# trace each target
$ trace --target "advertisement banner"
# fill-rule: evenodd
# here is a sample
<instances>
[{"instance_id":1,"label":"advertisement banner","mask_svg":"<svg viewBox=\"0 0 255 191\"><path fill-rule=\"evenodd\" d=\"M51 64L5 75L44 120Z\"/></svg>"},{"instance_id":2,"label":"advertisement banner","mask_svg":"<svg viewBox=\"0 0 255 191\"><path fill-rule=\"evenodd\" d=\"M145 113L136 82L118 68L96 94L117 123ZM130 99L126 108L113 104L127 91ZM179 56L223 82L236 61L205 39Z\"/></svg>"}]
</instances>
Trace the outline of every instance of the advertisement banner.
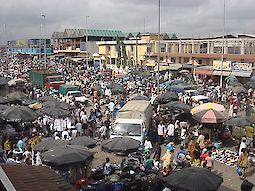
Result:
<instances>
[{"instance_id":1,"label":"advertisement banner","mask_svg":"<svg viewBox=\"0 0 255 191\"><path fill-rule=\"evenodd\" d=\"M231 69L234 71L252 71L252 63L244 63L232 62L231 65Z\"/></svg>"},{"instance_id":2,"label":"advertisement banner","mask_svg":"<svg viewBox=\"0 0 255 191\"><path fill-rule=\"evenodd\" d=\"M222 61L218 60L214 60L213 62L213 66L214 70L221 70L221 66L222 68L222 70L231 70L231 61L224 61L222 64Z\"/></svg>"}]
</instances>

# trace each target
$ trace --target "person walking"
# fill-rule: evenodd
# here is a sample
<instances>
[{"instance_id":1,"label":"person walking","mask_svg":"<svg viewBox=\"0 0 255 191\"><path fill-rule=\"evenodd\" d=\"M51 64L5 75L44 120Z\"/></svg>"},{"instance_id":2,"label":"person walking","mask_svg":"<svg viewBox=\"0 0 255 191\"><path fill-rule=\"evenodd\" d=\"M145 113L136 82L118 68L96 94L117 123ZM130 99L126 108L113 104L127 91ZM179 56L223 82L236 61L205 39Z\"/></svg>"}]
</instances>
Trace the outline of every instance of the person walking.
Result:
<instances>
[{"instance_id":1,"label":"person walking","mask_svg":"<svg viewBox=\"0 0 255 191\"><path fill-rule=\"evenodd\" d=\"M206 168L211 171L213 169L213 165L214 159L212 156L212 152L210 151L209 150L208 155L205 159L206 163Z\"/></svg>"},{"instance_id":2,"label":"person walking","mask_svg":"<svg viewBox=\"0 0 255 191\"><path fill-rule=\"evenodd\" d=\"M245 147L244 149L243 147L241 155L240 154L239 159L237 163L237 166L241 168L241 172L239 176L240 176L240 179L244 180L245 178L245 171L248 167L248 151Z\"/></svg>"}]
</instances>

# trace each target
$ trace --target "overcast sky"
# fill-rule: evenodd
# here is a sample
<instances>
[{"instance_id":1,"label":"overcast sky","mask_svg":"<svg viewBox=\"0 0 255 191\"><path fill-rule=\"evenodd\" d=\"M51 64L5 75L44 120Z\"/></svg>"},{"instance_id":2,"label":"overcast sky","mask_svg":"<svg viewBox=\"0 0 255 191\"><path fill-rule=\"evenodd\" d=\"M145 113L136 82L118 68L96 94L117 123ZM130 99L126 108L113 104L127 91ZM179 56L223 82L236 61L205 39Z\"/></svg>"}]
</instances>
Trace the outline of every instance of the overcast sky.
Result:
<instances>
[{"instance_id":1,"label":"overcast sky","mask_svg":"<svg viewBox=\"0 0 255 191\"><path fill-rule=\"evenodd\" d=\"M106 29L121 30L125 32L139 31L143 32L145 27L145 32L157 32L158 12L158 0L7 0L0 0L0 42L3 42L5 38L4 27L6 23L7 35L8 39L35 38L40 35L40 26L43 22L42 13L46 15L46 32L49 38L54 31L62 31L66 28L85 28L85 19L87 15L90 16L88 20L88 27L95 29ZM223 28L223 0L161 0L161 32L175 33L182 37L188 36L191 37L218 35L222 34ZM255 6L255 0L226 0L226 31L229 33L248 33L255 34L255 26L254 22L255 18L254 10Z\"/></svg>"}]
</instances>

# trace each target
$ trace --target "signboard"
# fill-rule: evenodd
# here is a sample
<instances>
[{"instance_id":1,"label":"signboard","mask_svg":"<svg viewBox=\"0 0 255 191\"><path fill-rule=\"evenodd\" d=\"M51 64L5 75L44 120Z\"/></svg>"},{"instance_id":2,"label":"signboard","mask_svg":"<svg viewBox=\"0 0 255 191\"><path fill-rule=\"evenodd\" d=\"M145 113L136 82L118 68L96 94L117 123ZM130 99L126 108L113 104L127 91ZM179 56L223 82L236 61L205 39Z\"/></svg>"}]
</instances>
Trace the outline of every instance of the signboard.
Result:
<instances>
[{"instance_id":1,"label":"signboard","mask_svg":"<svg viewBox=\"0 0 255 191\"><path fill-rule=\"evenodd\" d=\"M222 68L222 70L231 70L231 61L224 61L222 64L222 61L216 60L213 61L213 66L214 70L221 70L221 66Z\"/></svg>"},{"instance_id":2,"label":"signboard","mask_svg":"<svg viewBox=\"0 0 255 191\"><path fill-rule=\"evenodd\" d=\"M252 63L246 63L232 62L231 65L231 69L234 71L252 71Z\"/></svg>"}]
</instances>

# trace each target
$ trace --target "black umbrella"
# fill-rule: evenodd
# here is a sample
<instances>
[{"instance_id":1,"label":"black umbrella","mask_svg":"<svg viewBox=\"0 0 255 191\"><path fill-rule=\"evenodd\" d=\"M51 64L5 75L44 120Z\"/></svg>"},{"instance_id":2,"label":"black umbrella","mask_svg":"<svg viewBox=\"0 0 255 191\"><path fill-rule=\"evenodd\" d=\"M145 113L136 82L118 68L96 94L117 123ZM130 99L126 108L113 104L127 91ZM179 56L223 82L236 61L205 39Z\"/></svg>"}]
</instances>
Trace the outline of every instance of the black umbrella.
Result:
<instances>
[{"instance_id":1,"label":"black umbrella","mask_svg":"<svg viewBox=\"0 0 255 191\"><path fill-rule=\"evenodd\" d=\"M57 102L59 101L55 98L51 96L43 96L37 99L39 100L37 101L41 102L45 102L49 101L53 102Z\"/></svg>"},{"instance_id":2,"label":"black umbrella","mask_svg":"<svg viewBox=\"0 0 255 191\"><path fill-rule=\"evenodd\" d=\"M65 110L60 108L52 107L45 107L47 108L43 108L36 111L39 115L44 116L42 115L47 115L52 117L59 118L66 117L70 115L71 114L70 111Z\"/></svg>"},{"instance_id":3,"label":"black umbrella","mask_svg":"<svg viewBox=\"0 0 255 191\"><path fill-rule=\"evenodd\" d=\"M235 93L244 93L248 91L241 85L242 86L235 86L229 88Z\"/></svg>"},{"instance_id":4,"label":"black umbrella","mask_svg":"<svg viewBox=\"0 0 255 191\"><path fill-rule=\"evenodd\" d=\"M148 100L148 97L140 94L134 94L130 96L129 99L130 100Z\"/></svg>"},{"instance_id":5,"label":"black umbrella","mask_svg":"<svg viewBox=\"0 0 255 191\"><path fill-rule=\"evenodd\" d=\"M242 127L253 124L255 123L255 118L251 116L252 117L246 117L239 116L229 119L225 122L224 121L224 125L229 126L235 126Z\"/></svg>"},{"instance_id":6,"label":"black umbrella","mask_svg":"<svg viewBox=\"0 0 255 191\"><path fill-rule=\"evenodd\" d=\"M87 161L92 159L93 157L93 153L88 150L89 149L83 146L73 145L64 145L66 146L62 146L53 148L46 152L42 154L42 159L43 163L50 165L57 166L61 166L65 165L65 166L77 164L81 163L82 164L86 163Z\"/></svg>"},{"instance_id":7,"label":"black umbrella","mask_svg":"<svg viewBox=\"0 0 255 191\"><path fill-rule=\"evenodd\" d=\"M0 112L1 112L8 108L8 106L6 105L0 104Z\"/></svg>"},{"instance_id":8,"label":"black umbrella","mask_svg":"<svg viewBox=\"0 0 255 191\"><path fill-rule=\"evenodd\" d=\"M79 145L91 148L95 146L96 146L97 141L87 136L79 136L75 138L70 142L72 146L73 145Z\"/></svg>"},{"instance_id":9,"label":"black umbrella","mask_svg":"<svg viewBox=\"0 0 255 191\"><path fill-rule=\"evenodd\" d=\"M190 168L185 168L181 170L177 171L175 171L168 176L166 177L162 177L163 184L167 187L174 190L179 191L214 191L218 190L219 187L223 181L223 178L213 173L207 169L206 168L192 167L188 167Z\"/></svg>"},{"instance_id":10,"label":"black umbrella","mask_svg":"<svg viewBox=\"0 0 255 191\"><path fill-rule=\"evenodd\" d=\"M43 140L35 145L34 150L39 151L47 151L55 147L66 145L68 145L68 141L59 140L55 140L55 139L50 138L48 139Z\"/></svg>"},{"instance_id":11,"label":"black umbrella","mask_svg":"<svg viewBox=\"0 0 255 191\"><path fill-rule=\"evenodd\" d=\"M0 77L0 85L6 85L8 82L6 78L4 77Z\"/></svg>"},{"instance_id":12,"label":"black umbrella","mask_svg":"<svg viewBox=\"0 0 255 191\"><path fill-rule=\"evenodd\" d=\"M70 106L72 105L65 103L67 102L60 102L56 100L57 101L47 101L42 103L43 108L55 107L58 108L66 110L75 109L75 106Z\"/></svg>"},{"instance_id":13,"label":"black umbrella","mask_svg":"<svg viewBox=\"0 0 255 191\"><path fill-rule=\"evenodd\" d=\"M109 139L102 142L102 148L104 151L120 153L124 153L126 154L132 152L137 151L140 145L140 142L134 139L127 137L114 137L116 138Z\"/></svg>"},{"instance_id":14,"label":"black umbrella","mask_svg":"<svg viewBox=\"0 0 255 191\"><path fill-rule=\"evenodd\" d=\"M173 101L178 101L178 97L176 93L171 92L167 92L167 93L162 94L156 97L153 103L153 105L165 104L170 102Z\"/></svg>"},{"instance_id":15,"label":"black umbrella","mask_svg":"<svg viewBox=\"0 0 255 191\"><path fill-rule=\"evenodd\" d=\"M182 102L178 101L174 101L164 104L161 105L162 108L167 108L167 107L169 108L173 108L185 110L191 110L192 108L192 107Z\"/></svg>"},{"instance_id":16,"label":"black umbrella","mask_svg":"<svg viewBox=\"0 0 255 191\"><path fill-rule=\"evenodd\" d=\"M36 112L29 108L25 106L10 106L10 107L4 110L2 114L3 118L7 121L12 122L30 122L34 121L38 118L38 114Z\"/></svg>"},{"instance_id":17,"label":"black umbrella","mask_svg":"<svg viewBox=\"0 0 255 191\"><path fill-rule=\"evenodd\" d=\"M6 95L7 100L10 102L14 101L18 101L22 100L27 99L28 95L27 97L27 94L24 93L19 91L15 91L15 92L10 93Z\"/></svg>"},{"instance_id":18,"label":"black umbrella","mask_svg":"<svg viewBox=\"0 0 255 191\"><path fill-rule=\"evenodd\" d=\"M8 101L6 97L0 97L0 104L4 104L8 103Z\"/></svg>"}]
</instances>

